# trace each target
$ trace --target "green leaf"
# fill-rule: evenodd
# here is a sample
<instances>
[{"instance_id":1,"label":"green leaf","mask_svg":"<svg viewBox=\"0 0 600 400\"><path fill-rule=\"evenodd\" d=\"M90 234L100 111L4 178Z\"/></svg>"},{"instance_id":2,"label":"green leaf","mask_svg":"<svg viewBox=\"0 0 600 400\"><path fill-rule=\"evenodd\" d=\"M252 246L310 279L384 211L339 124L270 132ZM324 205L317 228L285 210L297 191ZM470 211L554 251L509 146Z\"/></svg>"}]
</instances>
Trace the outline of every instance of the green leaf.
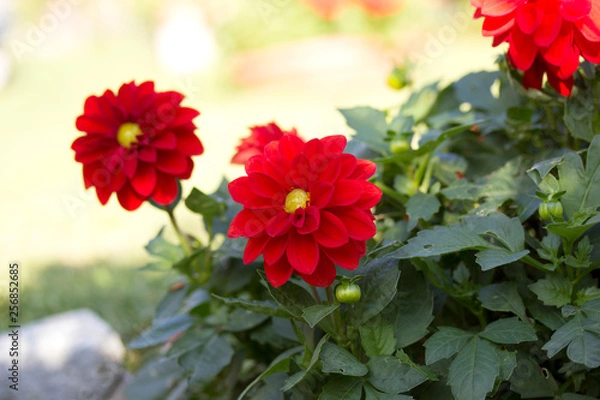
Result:
<instances>
[{"instance_id":1,"label":"green leaf","mask_svg":"<svg viewBox=\"0 0 600 400\"><path fill-rule=\"evenodd\" d=\"M578 291L576 295L576 300L575 298L574 304L580 306L593 300L600 299L600 288L596 287L588 287Z\"/></svg>"},{"instance_id":2,"label":"green leaf","mask_svg":"<svg viewBox=\"0 0 600 400\"><path fill-rule=\"evenodd\" d=\"M586 316L591 320L598 322L600 322L600 299L596 299L588 301L581 306L581 311L583 311Z\"/></svg>"},{"instance_id":3,"label":"green leaf","mask_svg":"<svg viewBox=\"0 0 600 400\"><path fill-rule=\"evenodd\" d=\"M529 254L529 250L524 250L517 253L513 253L508 250L501 248L493 248L480 251L476 255L476 262L480 265L482 270L485 271L504 265L512 263L517 261L528 254Z\"/></svg>"},{"instance_id":4,"label":"green leaf","mask_svg":"<svg viewBox=\"0 0 600 400\"><path fill-rule=\"evenodd\" d=\"M284 352L280 354L272 361L264 372L263 372L246 387L242 393L238 396L237 400L242 400L247 393L257 384L264 379L271 375L282 372L288 372L290 363L291 356L303 350L303 346L297 346Z\"/></svg>"},{"instance_id":5,"label":"green leaf","mask_svg":"<svg viewBox=\"0 0 600 400\"><path fill-rule=\"evenodd\" d=\"M174 245L166 240L163 235L164 228L161 228L157 235L151 240L148 243L145 247L146 251L151 255L158 257L160 260L152 263L145 267L146 268L152 267L165 268L171 268L172 265L184 257L184 253L180 246Z\"/></svg>"},{"instance_id":6,"label":"green leaf","mask_svg":"<svg viewBox=\"0 0 600 400\"><path fill-rule=\"evenodd\" d=\"M514 317L501 319L491 322L479 336L496 343L503 344L515 344L527 341L535 341L537 338L535 331L532 326Z\"/></svg>"},{"instance_id":7,"label":"green leaf","mask_svg":"<svg viewBox=\"0 0 600 400\"><path fill-rule=\"evenodd\" d=\"M400 275L400 271L398 267L398 261L390 257L386 256L369 262L360 272L366 277L357 282L361 289L362 297L360 302L356 303L348 312L349 316L352 321L353 326L359 326L381 312L392 300L397 292L397 286Z\"/></svg>"},{"instance_id":8,"label":"green leaf","mask_svg":"<svg viewBox=\"0 0 600 400\"><path fill-rule=\"evenodd\" d=\"M561 199L565 213L569 219L573 217L577 211L588 208L596 209L600 204L600 135L595 135L587 151L587 158L585 170L582 161L578 154L573 152L565 154L563 163L558 168L561 191L566 191L565 195Z\"/></svg>"},{"instance_id":9,"label":"green leaf","mask_svg":"<svg viewBox=\"0 0 600 400\"><path fill-rule=\"evenodd\" d=\"M440 327L438 332L435 333L423 344L426 349L425 356L426 364L430 365L442 359L449 358L461 350L467 341L473 337L473 334L454 327L444 327Z\"/></svg>"},{"instance_id":10,"label":"green leaf","mask_svg":"<svg viewBox=\"0 0 600 400\"><path fill-rule=\"evenodd\" d=\"M564 324L566 321L562 316L560 311L556 307L543 305L541 302L532 296L532 298L527 300L527 308L535 320L542 323L553 331L554 331Z\"/></svg>"},{"instance_id":11,"label":"green leaf","mask_svg":"<svg viewBox=\"0 0 600 400\"><path fill-rule=\"evenodd\" d=\"M525 310L525 306L518 292L516 283L511 282L503 282L501 283L489 285L480 289L478 295L483 307L489 310L496 311L509 312L513 313L523 320L526 320Z\"/></svg>"},{"instance_id":12,"label":"green leaf","mask_svg":"<svg viewBox=\"0 0 600 400\"><path fill-rule=\"evenodd\" d=\"M517 365L516 356L516 352L507 351L498 349L497 351L497 355L499 362L499 370L500 372L499 377L500 381L507 381L511 377L513 372Z\"/></svg>"},{"instance_id":13,"label":"green leaf","mask_svg":"<svg viewBox=\"0 0 600 400\"><path fill-rule=\"evenodd\" d=\"M312 329L323 319L339 308L339 303L332 305L313 305L308 307L304 310L302 315L305 321L309 324Z\"/></svg>"},{"instance_id":14,"label":"green leaf","mask_svg":"<svg viewBox=\"0 0 600 400\"><path fill-rule=\"evenodd\" d=\"M171 347L166 354L166 357L171 358L177 358L193 350L198 347L204 346L217 332L212 328L204 329L193 328L186 331L180 338L173 342Z\"/></svg>"},{"instance_id":15,"label":"green leaf","mask_svg":"<svg viewBox=\"0 0 600 400\"><path fill-rule=\"evenodd\" d=\"M399 284L398 293L390 306L385 312L387 320L392 321L394 326L396 341L396 347L403 348L418 341L428 333L428 328L433 319L433 294L426 280L421 273L416 270L411 264L406 265L402 265L401 274L401 278Z\"/></svg>"},{"instance_id":16,"label":"green leaf","mask_svg":"<svg viewBox=\"0 0 600 400\"><path fill-rule=\"evenodd\" d=\"M391 253L392 256L401 259L406 259L416 257L428 257L446 254L464 250L482 250L493 246L475 233L471 232L462 226L457 224L449 226L436 226L430 230L420 231L417 236L409 240L407 244L399 249Z\"/></svg>"},{"instance_id":17,"label":"green leaf","mask_svg":"<svg viewBox=\"0 0 600 400\"><path fill-rule=\"evenodd\" d=\"M539 187L542 183L550 171L563 162L563 158L561 155L560 157L556 157L546 160L537 163L532 166L527 172L530 177Z\"/></svg>"},{"instance_id":18,"label":"green leaf","mask_svg":"<svg viewBox=\"0 0 600 400\"><path fill-rule=\"evenodd\" d=\"M306 369L299 372L291 376L286 380L284 386L280 389L285 392L289 390L295 386L302 381L313 368L314 368L318 361L320 356L320 353L324 345L329 339L329 335L325 334L321 339L315 347L312 354L309 365Z\"/></svg>"},{"instance_id":19,"label":"green leaf","mask_svg":"<svg viewBox=\"0 0 600 400\"><path fill-rule=\"evenodd\" d=\"M534 283L529 285L529 289L535 293L540 301L541 301L546 305L560 307L570 303L573 288L569 279L559 274L547 274L545 278L541 279Z\"/></svg>"},{"instance_id":20,"label":"green leaf","mask_svg":"<svg viewBox=\"0 0 600 400\"><path fill-rule=\"evenodd\" d=\"M592 91L586 90L582 90L567 98L565 108L564 121L569 131L574 137L582 139L588 142L592 141L600 130L600 116L595 105L597 100Z\"/></svg>"},{"instance_id":21,"label":"green leaf","mask_svg":"<svg viewBox=\"0 0 600 400\"><path fill-rule=\"evenodd\" d=\"M357 107L349 109L339 109L346 120L347 125L356 131L353 139L363 142L371 149L382 154L389 154L389 143L385 141L388 127L385 114L381 111L370 107Z\"/></svg>"},{"instance_id":22,"label":"green leaf","mask_svg":"<svg viewBox=\"0 0 600 400\"><path fill-rule=\"evenodd\" d=\"M385 393L393 394L397 394L408 391L426 381L427 379L422 373L418 371L409 364L403 362L392 356L382 356L371 359L368 363L369 373L367 377L368 382L376 389Z\"/></svg>"},{"instance_id":23,"label":"green leaf","mask_svg":"<svg viewBox=\"0 0 600 400\"><path fill-rule=\"evenodd\" d=\"M361 400L363 383L362 380L344 376L337 376L327 382L318 398L320 400Z\"/></svg>"},{"instance_id":24,"label":"green leaf","mask_svg":"<svg viewBox=\"0 0 600 400\"><path fill-rule=\"evenodd\" d=\"M233 349L227 340L221 336L215 335L203 346L197 348L185 354L179 358L179 363L184 368L193 371L190 382L201 380L206 381L211 379L217 375L220 371L230 364L232 358L234 353Z\"/></svg>"},{"instance_id":25,"label":"green leaf","mask_svg":"<svg viewBox=\"0 0 600 400\"><path fill-rule=\"evenodd\" d=\"M600 215L590 209L578 210L569 221L563 222L554 222L547 225L546 229L550 232L563 238L572 243L578 239L589 229L600 222Z\"/></svg>"},{"instance_id":26,"label":"green leaf","mask_svg":"<svg viewBox=\"0 0 600 400\"><path fill-rule=\"evenodd\" d=\"M289 318L290 314L289 312L281 308L275 303L270 301L250 300L245 300L237 298L227 298L214 294L212 294L213 297L225 303L225 304L251 311L257 313L274 317Z\"/></svg>"},{"instance_id":27,"label":"green leaf","mask_svg":"<svg viewBox=\"0 0 600 400\"><path fill-rule=\"evenodd\" d=\"M174 359L157 358L159 359L153 359L143 365L135 374L130 382L125 386L124 393L125 398L130 399L159 400L167 399L173 388L180 381L184 378L185 370L180 367Z\"/></svg>"},{"instance_id":28,"label":"green leaf","mask_svg":"<svg viewBox=\"0 0 600 400\"><path fill-rule=\"evenodd\" d=\"M366 383L364 386L365 396L365 400L412 400L413 397L405 395L399 394L395 394L383 393L379 391L374 388L370 384Z\"/></svg>"},{"instance_id":29,"label":"green leaf","mask_svg":"<svg viewBox=\"0 0 600 400\"><path fill-rule=\"evenodd\" d=\"M129 343L127 348L134 349L140 349L157 345L165 342L173 336L188 329L194 322L194 318L186 314L182 314L180 315L176 315L169 318L162 319L159 323L155 324Z\"/></svg>"},{"instance_id":30,"label":"green leaf","mask_svg":"<svg viewBox=\"0 0 600 400\"><path fill-rule=\"evenodd\" d=\"M513 373L509 379L511 390L517 393L524 399L531 399L552 398L558 387L553 379L547 378L542 374L542 370L535 360L529 355L517 352L517 365Z\"/></svg>"},{"instance_id":31,"label":"green leaf","mask_svg":"<svg viewBox=\"0 0 600 400\"><path fill-rule=\"evenodd\" d=\"M441 205L439 201L435 195L427 194L419 192L411 197L406 204L406 213L408 214L409 218L407 229L411 230L415 227L420 219L424 221L429 221L432 217L439 209Z\"/></svg>"},{"instance_id":32,"label":"green leaf","mask_svg":"<svg viewBox=\"0 0 600 400\"><path fill-rule=\"evenodd\" d=\"M499 365L499 361L496 352L496 347L491 343L475 336L461 349L456 357L452 362L449 369L448 382L452 389L452 393L456 399L467 400L485 400L487 393L491 392L494 387L494 383L500 372Z\"/></svg>"},{"instance_id":33,"label":"green leaf","mask_svg":"<svg viewBox=\"0 0 600 400\"><path fill-rule=\"evenodd\" d=\"M196 188L193 188L191 193L185 200L185 204L189 210L202 216L209 232L212 232L213 219L224 214L227 208L226 204L217 200L217 199L202 192Z\"/></svg>"},{"instance_id":34,"label":"green leaf","mask_svg":"<svg viewBox=\"0 0 600 400\"><path fill-rule=\"evenodd\" d=\"M597 398L579 394L571 393L565 393L561 395L560 400L597 400Z\"/></svg>"},{"instance_id":35,"label":"green leaf","mask_svg":"<svg viewBox=\"0 0 600 400\"><path fill-rule=\"evenodd\" d=\"M584 317L578 312L574 317L561 327L552 335L550 340L541 348L547 351L548 357L551 358L564 348L567 347L567 355L570 360L579 364L583 364L589 368L596 368L600 366L600 323Z\"/></svg>"},{"instance_id":36,"label":"green leaf","mask_svg":"<svg viewBox=\"0 0 600 400\"><path fill-rule=\"evenodd\" d=\"M322 371L328 373L332 373L358 377L366 375L368 371L367 367L355 358L353 355L343 348L332 343L324 343L320 355L323 362L323 367Z\"/></svg>"},{"instance_id":37,"label":"green leaf","mask_svg":"<svg viewBox=\"0 0 600 400\"><path fill-rule=\"evenodd\" d=\"M249 330L254 328L261 324L269 318L269 316L262 313L256 313L249 310L238 308L229 314L227 323L223 325L222 329L229 332L241 332Z\"/></svg>"},{"instance_id":38,"label":"green leaf","mask_svg":"<svg viewBox=\"0 0 600 400\"><path fill-rule=\"evenodd\" d=\"M303 288L291 281L282 286L276 288L270 285L263 270L258 270L259 275L260 275L272 298L292 316L297 320L304 321L303 314L304 310L310 306L314 305L315 301L311 295Z\"/></svg>"},{"instance_id":39,"label":"green leaf","mask_svg":"<svg viewBox=\"0 0 600 400\"><path fill-rule=\"evenodd\" d=\"M512 252L518 252L524 249L524 231L521 223L518 218L511 218L499 212L495 212L485 216L468 216L463 219L463 224L464 228L477 234L489 236L501 242L506 248Z\"/></svg>"},{"instance_id":40,"label":"green leaf","mask_svg":"<svg viewBox=\"0 0 600 400\"><path fill-rule=\"evenodd\" d=\"M361 338L361 343L368 357L372 358L383 355L390 355L396 350L396 339L394 335L394 327L386 320L378 316L376 316L359 327L359 330Z\"/></svg>"}]
</instances>

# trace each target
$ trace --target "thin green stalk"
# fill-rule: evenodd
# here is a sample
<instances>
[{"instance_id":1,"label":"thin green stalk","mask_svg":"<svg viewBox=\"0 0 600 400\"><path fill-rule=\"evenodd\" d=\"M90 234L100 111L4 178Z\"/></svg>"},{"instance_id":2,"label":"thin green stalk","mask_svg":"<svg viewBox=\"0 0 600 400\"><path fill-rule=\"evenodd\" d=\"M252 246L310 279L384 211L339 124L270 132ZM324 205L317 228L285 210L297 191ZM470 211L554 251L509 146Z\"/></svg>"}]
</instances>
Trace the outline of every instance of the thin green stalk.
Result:
<instances>
[{"instance_id":1,"label":"thin green stalk","mask_svg":"<svg viewBox=\"0 0 600 400\"><path fill-rule=\"evenodd\" d=\"M374 183L378 188L382 190L383 193L400 204L400 205L404 205L406 203L407 199L393 189L383 183L379 181L375 181Z\"/></svg>"},{"instance_id":2,"label":"thin green stalk","mask_svg":"<svg viewBox=\"0 0 600 400\"><path fill-rule=\"evenodd\" d=\"M176 220L172 209L170 207L166 210L169 216L172 225L179 240L185 255L189 257L192 253L191 246L186 236L182 232Z\"/></svg>"},{"instance_id":3,"label":"thin green stalk","mask_svg":"<svg viewBox=\"0 0 600 400\"><path fill-rule=\"evenodd\" d=\"M419 166L419 167L415 174L414 179L414 187L418 188L421 184L423 180L425 174L428 167L431 156L431 152L422 157L422 162Z\"/></svg>"},{"instance_id":4,"label":"thin green stalk","mask_svg":"<svg viewBox=\"0 0 600 400\"><path fill-rule=\"evenodd\" d=\"M310 289L317 304L322 304L322 302L317 290L314 286L310 285Z\"/></svg>"},{"instance_id":5,"label":"thin green stalk","mask_svg":"<svg viewBox=\"0 0 600 400\"><path fill-rule=\"evenodd\" d=\"M525 263L539 270L546 272L550 271L549 270L544 264L536 260L532 257L528 255L527 255L520 259L520 260Z\"/></svg>"}]
</instances>

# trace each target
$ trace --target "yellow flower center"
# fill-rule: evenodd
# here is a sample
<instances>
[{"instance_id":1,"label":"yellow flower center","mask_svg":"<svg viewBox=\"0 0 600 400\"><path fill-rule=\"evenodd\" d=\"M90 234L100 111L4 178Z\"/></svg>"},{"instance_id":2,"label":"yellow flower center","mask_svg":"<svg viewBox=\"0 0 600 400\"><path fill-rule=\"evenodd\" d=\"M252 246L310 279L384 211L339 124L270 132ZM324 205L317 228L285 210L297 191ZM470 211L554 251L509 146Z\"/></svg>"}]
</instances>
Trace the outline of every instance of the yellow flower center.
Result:
<instances>
[{"instance_id":1,"label":"yellow flower center","mask_svg":"<svg viewBox=\"0 0 600 400\"><path fill-rule=\"evenodd\" d=\"M137 137L143 134L141 129L138 124L130 122L126 122L121 125L118 130L117 135L117 140L119 144L126 148L130 148L133 143L137 143Z\"/></svg>"},{"instance_id":2,"label":"yellow flower center","mask_svg":"<svg viewBox=\"0 0 600 400\"><path fill-rule=\"evenodd\" d=\"M293 213L299 208L306 208L307 204L310 200L310 194L301 189L297 188L294 189L286 196L284 210L288 213Z\"/></svg>"}]
</instances>

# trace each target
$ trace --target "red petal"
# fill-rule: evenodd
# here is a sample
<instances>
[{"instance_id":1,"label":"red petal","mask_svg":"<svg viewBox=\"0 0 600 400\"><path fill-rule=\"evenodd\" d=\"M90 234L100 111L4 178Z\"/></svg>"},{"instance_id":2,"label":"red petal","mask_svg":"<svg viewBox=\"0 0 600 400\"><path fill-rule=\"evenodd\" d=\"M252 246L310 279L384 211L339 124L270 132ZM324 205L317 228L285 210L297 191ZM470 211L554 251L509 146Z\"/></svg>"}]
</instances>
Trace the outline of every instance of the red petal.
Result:
<instances>
[{"instance_id":1,"label":"red petal","mask_svg":"<svg viewBox=\"0 0 600 400\"><path fill-rule=\"evenodd\" d=\"M543 62L535 62L530 69L526 70L524 74L522 80L523 87L526 89L534 89L541 90L542 88L543 76L545 72L545 68L543 66Z\"/></svg>"},{"instance_id":2,"label":"red petal","mask_svg":"<svg viewBox=\"0 0 600 400\"><path fill-rule=\"evenodd\" d=\"M533 34L534 43L538 46L542 47L546 47L550 45L557 37L561 29L562 23L562 19L559 14L558 10L545 10L544 17L540 25Z\"/></svg>"},{"instance_id":3,"label":"red petal","mask_svg":"<svg viewBox=\"0 0 600 400\"><path fill-rule=\"evenodd\" d=\"M268 235L272 237L282 236L290 230L292 214L287 213L282 211L277 214L266 223L265 229Z\"/></svg>"},{"instance_id":4,"label":"red petal","mask_svg":"<svg viewBox=\"0 0 600 400\"><path fill-rule=\"evenodd\" d=\"M334 186L330 183L323 181L317 181L311 185L309 189L310 195L310 204L318 208L325 208L329 203L333 194Z\"/></svg>"},{"instance_id":5,"label":"red petal","mask_svg":"<svg viewBox=\"0 0 600 400\"><path fill-rule=\"evenodd\" d=\"M600 3L594 2L590 15L584 18L582 25L580 29L584 37L593 42L600 42Z\"/></svg>"},{"instance_id":6,"label":"red petal","mask_svg":"<svg viewBox=\"0 0 600 400\"><path fill-rule=\"evenodd\" d=\"M592 8L592 0L562 0L560 6L562 16L565 20L570 21L576 21L586 16L591 12Z\"/></svg>"},{"instance_id":7,"label":"red petal","mask_svg":"<svg viewBox=\"0 0 600 400\"><path fill-rule=\"evenodd\" d=\"M572 28L564 24L558 37L546 50L542 52L543 57L548 63L556 66L560 66L564 63L567 56L573 56L579 61L579 53L573 53L573 33Z\"/></svg>"},{"instance_id":8,"label":"red petal","mask_svg":"<svg viewBox=\"0 0 600 400\"><path fill-rule=\"evenodd\" d=\"M264 267L267 278L270 284L274 287L278 287L286 283L292 275L293 269L289 262L285 258L281 258L278 262L272 264L265 262Z\"/></svg>"},{"instance_id":9,"label":"red petal","mask_svg":"<svg viewBox=\"0 0 600 400\"><path fill-rule=\"evenodd\" d=\"M156 137L151 140L150 144L154 147L160 149L165 149L169 150L177 147L177 139L174 133L170 132L165 132Z\"/></svg>"},{"instance_id":10,"label":"red petal","mask_svg":"<svg viewBox=\"0 0 600 400\"><path fill-rule=\"evenodd\" d=\"M573 76L567 79L561 79L554 74L547 70L547 75L549 84L554 88L556 92L566 97L570 95L572 88L574 84Z\"/></svg>"},{"instance_id":11,"label":"red petal","mask_svg":"<svg viewBox=\"0 0 600 400\"><path fill-rule=\"evenodd\" d=\"M243 205L247 208L256 209L272 208L281 206L276 200L256 195L251 189L248 177L244 176L236 179L228 184L228 188L233 200Z\"/></svg>"},{"instance_id":12,"label":"red petal","mask_svg":"<svg viewBox=\"0 0 600 400\"><path fill-rule=\"evenodd\" d=\"M140 196L131 188L129 184L125 184L121 190L117 193L117 197L119 202L123 208L129 211L132 211L140 207L140 206L145 200L145 198Z\"/></svg>"},{"instance_id":13,"label":"red petal","mask_svg":"<svg viewBox=\"0 0 600 400\"><path fill-rule=\"evenodd\" d=\"M520 28L524 33L529 35L533 33L538 27L541 23L543 19L543 12L539 7L532 3L528 3L519 8L517 15L517 22Z\"/></svg>"},{"instance_id":14,"label":"red petal","mask_svg":"<svg viewBox=\"0 0 600 400\"><path fill-rule=\"evenodd\" d=\"M358 208L365 209L369 209L375 206L380 200L382 196L382 191L375 185L369 182L361 182L362 190L362 194L359 200L354 204Z\"/></svg>"},{"instance_id":15,"label":"red petal","mask_svg":"<svg viewBox=\"0 0 600 400\"><path fill-rule=\"evenodd\" d=\"M577 45L580 50L582 56L588 61L596 64L600 64L600 42L591 42L584 38L583 35L578 34L577 41Z\"/></svg>"},{"instance_id":16,"label":"red petal","mask_svg":"<svg viewBox=\"0 0 600 400\"><path fill-rule=\"evenodd\" d=\"M353 270L357 268L359 264L360 259L362 255L358 250L353 240L342 246L335 248L323 248L323 250L327 256L336 264L344 269Z\"/></svg>"},{"instance_id":17,"label":"red petal","mask_svg":"<svg viewBox=\"0 0 600 400\"><path fill-rule=\"evenodd\" d=\"M186 155L191 156L199 155L203 154L204 150L203 146L200 140L193 132L185 130L181 131L181 130L177 132L177 147L179 151Z\"/></svg>"},{"instance_id":18,"label":"red petal","mask_svg":"<svg viewBox=\"0 0 600 400\"><path fill-rule=\"evenodd\" d=\"M320 220L320 214L318 209L313 206L308 206L304 211L304 220L301 226L297 226L298 233L303 234L309 234L315 232L319 228Z\"/></svg>"},{"instance_id":19,"label":"red petal","mask_svg":"<svg viewBox=\"0 0 600 400\"><path fill-rule=\"evenodd\" d=\"M272 238L264 248L263 255L265 263L273 264L274 263L281 259L285 252L287 246L288 240L288 236L284 235L276 238ZM284 258L287 264L287 259L284 257Z\"/></svg>"},{"instance_id":20,"label":"red petal","mask_svg":"<svg viewBox=\"0 0 600 400\"><path fill-rule=\"evenodd\" d=\"M496 36L503 33L507 32L514 26L515 20L514 15L505 15L507 16L495 17L489 17L485 18L482 27L482 34L487 37L492 36Z\"/></svg>"},{"instance_id":21,"label":"red petal","mask_svg":"<svg viewBox=\"0 0 600 400\"><path fill-rule=\"evenodd\" d=\"M99 117L95 117L89 116L84 114L76 119L76 128L80 131L88 133L94 133L101 134L107 136L111 136L117 132L118 128L115 124L110 121Z\"/></svg>"},{"instance_id":22,"label":"red petal","mask_svg":"<svg viewBox=\"0 0 600 400\"><path fill-rule=\"evenodd\" d=\"M253 262L263 251L270 238L266 235L261 235L249 238L244 251L243 258L243 262L246 264Z\"/></svg>"},{"instance_id":23,"label":"red petal","mask_svg":"<svg viewBox=\"0 0 600 400\"><path fill-rule=\"evenodd\" d=\"M174 116L172 121L168 121L170 126L177 127L189 123L196 117L201 114L196 110L191 108L185 107L179 107L178 105L174 105L175 109ZM174 112L170 111L164 113L170 115ZM159 114L160 116L160 109Z\"/></svg>"},{"instance_id":24,"label":"red petal","mask_svg":"<svg viewBox=\"0 0 600 400\"><path fill-rule=\"evenodd\" d=\"M310 285L318 287L327 287L331 285L334 281L336 276L336 270L333 262L326 257L320 257L319 262L317 267L313 273L309 275L305 274L299 274L304 281Z\"/></svg>"},{"instance_id":25,"label":"red petal","mask_svg":"<svg viewBox=\"0 0 600 400\"><path fill-rule=\"evenodd\" d=\"M259 235L265 228L265 220L264 216L256 212L246 209L242 209L233 219L228 230L228 235L230 238L243 237L253 237Z\"/></svg>"},{"instance_id":26,"label":"red petal","mask_svg":"<svg viewBox=\"0 0 600 400\"><path fill-rule=\"evenodd\" d=\"M348 179L355 179L364 180L370 178L376 171L376 164L369 160L357 159L357 164L355 169L348 177Z\"/></svg>"},{"instance_id":27,"label":"red petal","mask_svg":"<svg viewBox=\"0 0 600 400\"><path fill-rule=\"evenodd\" d=\"M138 150L138 157L140 161L142 161L150 163L155 163L157 159L157 150L151 147L143 147Z\"/></svg>"},{"instance_id":28,"label":"red petal","mask_svg":"<svg viewBox=\"0 0 600 400\"><path fill-rule=\"evenodd\" d=\"M362 162L367 160L358 160L354 155L350 154L341 154L340 156L341 168L339 178L343 179L348 178L357 170L357 166ZM361 178L353 177L353 179L367 179L365 178Z\"/></svg>"},{"instance_id":29,"label":"red petal","mask_svg":"<svg viewBox=\"0 0 600 400\"><path fill-rule=\"evenodd\" d=\"M331 206L345 206L350 205L356 203L362 194L362 187L360 181L354 180L341 180L336 182L334 186L334 192L329 204Z\"/></svg>"},{"instance_id":30,"label":"red petal","mask_svg":"<svg viewBox=\"0 0 600 400\"><path fill-rule=\"evenodd\" d=\"M348 237L359 240L366 240L372 238L376 232L375 224L373 222L373 217L371 213L354 207L339 207L330 210L344 223L348 232Z\"/></svg>"},{"instance_id":31,"label":"red petal","mask_svg":"<svg viewBox=\"0 0 600 400\"><path fill-rule=\"evenodd\" d=\"M157 180L156 184L155 189L151 197L156 203L163 205L167 205L172 203L176 199L179 190L178 185L176 179L168 175L156 171L157 173Z\"/></svg>"},{"instance_id":32,"label":"red petal","mask_svg":"<svg viewBox=\"0 0 600 400\"><path fill-rule=\"evenodd\" d=\"M300 154L295 157L292 163L292 167L286 176L286 180L289 185L301 188L304 190L308 190L309 182L316 180L316 175L312 172L309 159L305 154Z\"/></svg>"},{"instance_id":33,"label":"red petal","mask_svg":"<svg viewBox=\"0 0 600 400\"><path fill-rule=\"evenodd\" d=\"M317 179L332 183L336 181L340 176L341 171L342 167L341 156L336 155L326 157L322 156L314 157L311 161L311 167L318 175Z\"/></svg>"},{"instance_id":34,"label":"red petal","mask_svg":"<svg viewBox=\"0 0 600 400\"><path fill-rule=\"evenodd\" d=\"M132 188L141 196L146 197L150 196L153 192L156 186L157 179L156 175L156 171L153 166L144 163L140 163L133 178L130 181Z\"/></svg>"},{"instance_id":35,"label":"red petal","mask_svg":"<svg viewBox=\"0 0 600 400\"><path fill-rule=\"evenodd\" d=\"M343 136L339 135L334 135L332 136L328 136L321 139L320 140L323 146L323 150L325 154L342 153L345 148L347 143L347 139Z\"/></svg>"},{"instance_id":36,"label":"red petal","mask_svg":"<svg viewBox=\"0 0 600 400\"><path fill-rule=\"evenodd\" d=\"M285 195L285 192L279 183L269 176L265 174L256 172L248 173L250 187L255 194L262 196L267 198L278 199Z\"/></svg>"},{"instance_id":37,"label":"red petal","mask_svg":"<svg viewBox=\"0 0 600 400\"><path fill-rule=\"evenodd\" d=\"M234 164L244 165L251 157L262 154L261 151L255 148L250 148L238 152L233 156L230 162Z\"/></svg>"},{"instance_id":38,"label":"red petal","mask_svg":"<svg viewBox=\"0 0 600 400\"><path fill-rule=\"evenodd\" d=\"M161 171L173 175L180 174L185 172L189 169L188 158L182 154L177 151L158 151L157 156L156 167Z\"/></svg>"},{"instance_id":39,"label":"red petal","mask_svg":"<svg viewBox=\"0 0 600 400\"><path fill-rule=\"evenodd\" d=\"M281 155L285 158L290 161L294 159L302 150L304 147L304 142L299 137L291 135L284 135L278 142L278 148Z\"/></svg>"},{"instance_id":40,"label":"red petal","mask_svg":"<svg viewBox=\"0 0 600 400\"><path fill-rule=\"evenodd\" d=\"M322 210L320 213L320 220L319 229L313 233L313 235L320 245L324 247L338 247L348 242L348 232L345 225L337 216L330 212Z\"/></svg>"},{"instance_id":41,"label":"red petal","mask_svg":"<svg viewBox=\"0 0 600 400\"><path fill-rule=\"evenodd\" d=\"M118 98L123 109L131 112L134 108L134 96L135 96L134 92L136 87L134 82L130 82L121 86L118 92Z\"/></svg>"},{"instance_id":42,"label":"red petal","mask_svg":"<svg viewBox=\"0 0 600 400\"><path fill-rule=\"evenodd\" d=\"M312 235L301 235L291 231L288 241L288 245L286 251L287 259L295 270L301 273L308 274L312 274L315 270L317 266L319 258L319 247Z\"/></svg>"},{"instance_id":43,"label":"red petal","mask_svg":"<svg viewBox=\"0 0 600 400\"><path fill-rule=\"evenodd\" d=\"M518 29L513 29L509 41L510 45L508 54L514 66L518 69L524 71L530 68L536 57L538 50L531 38L523 33Z\"/></svg>"},{"instance_id":44,"label":"red petal","mask_svg":"<svg viewBox=\"0 0 600 400\"><path fill-rule=\"evenodd\" d=\"M500 16L505 15L517 9L525 0L486 0L482 2L481 11L483 15L488 16Z\"/></svg>"}]
</instances>

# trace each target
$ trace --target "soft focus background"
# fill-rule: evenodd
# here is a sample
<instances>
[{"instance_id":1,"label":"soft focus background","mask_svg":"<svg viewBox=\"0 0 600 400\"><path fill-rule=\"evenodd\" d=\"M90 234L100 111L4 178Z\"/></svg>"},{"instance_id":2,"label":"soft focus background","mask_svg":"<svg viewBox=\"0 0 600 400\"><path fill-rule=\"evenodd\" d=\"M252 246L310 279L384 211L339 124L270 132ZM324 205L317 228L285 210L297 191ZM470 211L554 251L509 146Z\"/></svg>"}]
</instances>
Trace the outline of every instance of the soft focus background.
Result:
<instances>
[{"instance_id":1,"label":"soft focus background","mask_svg":"<svg viewBox=\"0 0 600 400\"><path fill-rule=\"evenodd\" d=\"M124 82L154 80L158 90L178 90L188 96L184 103L200 110L198 134L206 148L205 154L197 158L193 177L184 184L184 196L194 186L211 193L224 176L232 179L244 170L228 164L239 138L247 135L249 126L275 121L284 129L296 127L304 138L351 133L337 109L363 105L388 107L404 100L408 92L389 89L385 79L395 64L412 63L416 87L438 80L447 82L472 70L491 69L500 50L491 48L489 39L480 37L481 21L474 21L468 0L364 0L366 7L350 4L337 11L326 6L340 1L289 0L0 0L0 129L3 144L0 159L0 259L5 266L17 260L21 266L21 302L22 322L73 308L88 307L99 313L128 341L147 325L154 307L174 277L164 273L137 271L150 260L142 247L168 222L166 215L147 204L134 212L123 211L113 195L107 206L100 206L93 191L84 191L80 164L75 163L70 145L80 133L74 127L75 118L82 112L85 98L109 88L115 90ZM180 208L176 212L184 228L197 233L202 228L198 219ZM7 287L8 274L0 272L0 288ZM1 296L0 307L6 310L7 296ZM5 326L6 313L0 313L0 322Z\"/></svg>"}]
</instances>

